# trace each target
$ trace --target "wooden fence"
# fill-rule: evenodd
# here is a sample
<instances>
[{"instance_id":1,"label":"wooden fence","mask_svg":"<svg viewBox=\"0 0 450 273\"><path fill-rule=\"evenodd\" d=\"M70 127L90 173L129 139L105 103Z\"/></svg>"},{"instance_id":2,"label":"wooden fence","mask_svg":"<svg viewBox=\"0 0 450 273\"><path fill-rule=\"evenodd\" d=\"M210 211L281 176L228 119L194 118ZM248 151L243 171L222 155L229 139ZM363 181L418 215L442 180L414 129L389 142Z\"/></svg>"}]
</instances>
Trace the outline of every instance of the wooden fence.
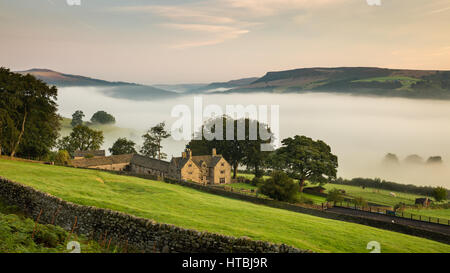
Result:
<instances>
[{"instance_id":1,"label":"wooden fence","mask_svg":"<svg viewBox=\"0 0 450 273\"><path fill-rule=\"evenodd\" d=\"M395 217L408 219L431 223L433 223L450 226L450 219L447 219L429 216L419 215L401 211L393 211L391 207L382 207L362 206L358 206L354 204L347 202L339 202L334 206L339 207L348 208L373 213L377 213Z\"/></svg>"}]
</instances>

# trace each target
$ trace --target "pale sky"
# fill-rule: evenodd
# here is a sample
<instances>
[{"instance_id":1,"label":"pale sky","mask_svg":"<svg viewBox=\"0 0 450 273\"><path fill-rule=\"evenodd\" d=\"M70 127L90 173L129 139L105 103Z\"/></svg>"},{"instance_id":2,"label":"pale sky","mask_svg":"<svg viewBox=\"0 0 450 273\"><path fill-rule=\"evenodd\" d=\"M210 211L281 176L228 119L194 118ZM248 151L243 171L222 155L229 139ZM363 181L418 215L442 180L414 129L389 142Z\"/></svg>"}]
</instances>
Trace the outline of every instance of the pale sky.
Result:
<instances>
[{"instance_id":1,"label":"pale sky","mask_svg":"<svg viewBox=\"0 0 450 273\"><path fill-rule=\"evenodd\" d=\"M397 68L450 70L450 0L381 0L381 5L371 6L367 4L378 0L149 0L81 0L81 6L69 6L66 0L0 0L0 65L16 70L35 68L47 68L66 73L83 75L107 80L135 82L148 84L173 83L200 83L216 81L226 81L245 77L262 76L267 72L305 67L370 66Z\"/></svg>"}]
</instances>

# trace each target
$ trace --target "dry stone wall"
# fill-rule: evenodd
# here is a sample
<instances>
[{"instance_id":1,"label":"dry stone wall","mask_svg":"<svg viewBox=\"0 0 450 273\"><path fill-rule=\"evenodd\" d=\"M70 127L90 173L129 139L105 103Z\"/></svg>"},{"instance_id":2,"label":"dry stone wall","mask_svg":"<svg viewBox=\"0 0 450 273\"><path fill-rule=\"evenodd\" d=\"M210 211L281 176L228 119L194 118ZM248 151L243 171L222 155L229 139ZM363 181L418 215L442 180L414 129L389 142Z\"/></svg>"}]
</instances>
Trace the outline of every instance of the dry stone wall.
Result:
<instances>
[{"instance_id":1,"label":"dry stone wall","mask_svg":"<svg viewBox=\"0 0 450 273\"><path fill-rule=\"evenodd\" d=\"M39 223L58 225L69 231L76 227L75 231L79 234L83 234L93 238L106 237L116 243L126 241L130 248L146 252L199 253L211 252L216 253L297 253L308 252L286 245L260 241L255 241L245 237L239 238L178 227L173 225L158 223L152 220L136 217L120 212L88 206L74 204L27 186L0 177L0 198L10 205L14 205L31 217L35 219L39 218Z\"/></svg>"}]
</instances>

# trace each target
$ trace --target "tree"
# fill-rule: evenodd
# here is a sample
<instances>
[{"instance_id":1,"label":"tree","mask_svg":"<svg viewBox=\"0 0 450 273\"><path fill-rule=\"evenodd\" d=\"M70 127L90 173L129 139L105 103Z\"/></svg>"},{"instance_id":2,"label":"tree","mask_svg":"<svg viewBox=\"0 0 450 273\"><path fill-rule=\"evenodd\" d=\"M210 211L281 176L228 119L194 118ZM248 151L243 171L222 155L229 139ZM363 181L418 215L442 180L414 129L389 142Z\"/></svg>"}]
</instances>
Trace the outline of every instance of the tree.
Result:
<instances>
[{"instance_id":1,"label":"tree","mask_svg":"<svg viewBox=\"0 0 450 273\"><path fill-rule=\"evenodd\" d=\"M95 150L101 149L100 148L103 143L104 139L103 132L94 130L86 126L82 125L77 125L79 126L74 127L70 135L63 138L59 140L57 145L60 150L65 150L72 154L78 150L84 151Z\"/></svg>"},{"instance_id":2,"label":"tree","mask_svg":"<svg viewBox=\"0 0 450 273\"><path fill-rule=\"evenodd\" d=\"M270 140L262 140L261 134L258 129L256 136L256 140L250 140L250 128L258 128L263 125L256 121L248 119L235 120L227 116L213 118L205 122L200 130L195 133L194 139L188 143L187 148L191 149L194 154L210 154L213 148L229 162L233 169L233 178L237 178L237 169L240 164L245 164L248 168L252 168L256 177L261 177L266 159L270 154L270 152L261 151L261 144L266 143L270 143ZM227 140L227 123L233 124L233 132L228 133L233 136L233 140ZM238 129L240 125L246 131L242 138L238 140ZM214 135L214 137L206 137L204 133ZM271 129L266 127L269 133ZM217 126L222 126L221 130Z\"/></svg>"},{"instance_id":3,"label":"tree","mask_svg":"<svg viewBox=\"0 0 450 273\"><path fill-rule=\"evenodd\" d=\"M431 156L433 157L429 157L428 161L427 159L427 164L442 164L443 162L442 157L440 156Z\"/></svg>"},{"instance_id":4,"label":"tree","mask_svg":"<svg viewBox=\"0 0 450 273\"><path fill-rule=\"evenodd\" d=\"M61 150L57 152L55 156L55 164L59 165L66 166L70 164L70 156L67 150Z\"/></svg>"},{"instance_id":5,"label":"tree","mask_svg":"<svg viewBox=\"0 0 450 273\"><path fill-rule=\"evenodd\" d=\"M137 145L132 141L125 138L120 138L116 140L116 141L113 145L109 150L110 151L112 155L132 154L133 154L137 153L135 149L135 145Z\"/></svg>"},{"instance_id":6,"label":"tree","mask_svg":"<svg viewBox=\"0 0 450 273\"><path fill-rule=\"evenodd\" d=\"M357 197L352 200L353 202L353 204L357 205L355 206L367 207L368 203L363 197Z\"/></svg>"},{"instance_id":7,"label":"tree","mask_svg":"<svg viewBox=\"0 0 450 273\"><path fill-rule=\"evenodd\" d=\"M79 125L83 125L83 118L85 117L84 113L80 110L77 110L72 116L71 126L74 127L78 126Z\"/></svg>"},{"instance_id":8,"label":"tree","mask_svg":"<svg viewBox=\"0 0 450 273\"><path fill-rule=\"evenodd\" d=\"M327 196L326 199L327 202L333 202L335 204L344 200L344 198L340 190L335 188L329 191Z\"/></svg>"},{"instance_id":9,"label":"tree","mask_svg":"<svg viewBox=\"0 0 450 273\"><path fill-rule=\"evenodd\" d=\"M111 115L104 111L98 111L92 116L91 121L92 123L103 124L113 124L116 122L115 118Z\"/></svg>"},{"instance_id":10,"label":"tree","mask_svg":"<svg viewBox=\"0 0 450 273\"><path fill-rule=\"evenodd\" d=\"M59 132L61 119L57 112L57 88L54 86L50 87L42 81L29 74L25 75L11 72L5 68L0 68L0 110L0 124L1 128L0 141L1 151L7 153L12 157L18 155L33 158L42 158L49 153L51 148L55 145Z\"/></svg>"},{"instance_id":11,"label":"tree","mask_svg":"<svg viewBox=\"0 0 450 273\"><path fill-rule=\"evenodd\" d=\"M399 164L399 160L396 154L390 153L388 153L384 158L383 162L385 162L383 163L387 165L394 164Z\"/></svg>"},{"instance_id":12,"label":"tree","mask_svg":"<svg viewBox=\"0 0 450 273\"><path fill-rule=\"evenodd\" d=\"M276 151L276 157L283 169L293 178L299 180L300 192L302 192L306 180L313 184L324 184L331 180L336 178L338 163L337 156L331 153L331 147L324 142L320 140L315 141L305 136L296 136L293 138L287 138L282 141L283 146Z\"/></svg>"},{"instance_id":13,"label":"tree","mask_svg":"<svg viewBox=\"0 0 450 273\"><path fill-rule=\"evenodd\" d=\"M447 199L448 192L447 191L444 187L436 187L433 192L433 196L437 202L439 202L443 201Z\"/></svg>"},{"instance_id":14,"label":"tree","mask_svg":"<svg viewBox=\"0 0 450 273\"><path fill-rule=\"evenodd\" d=\"M291 178L285 173L281 171L274 171L271 177L262 182L259 187L259 192L272 198L276 200L290 202L296 202L298 197L298 186L292 178Z\"/></svg>"},{"instance_id":15,"label":"tree","mask_svg":"<svg viewBox=\"0 0 450 273\"><path fill-rule=\"evenodd\" d=\"M166 154L161 152L162 147L161 142L165 139L171 136L169 132L166 131L165 126L165 122L162 122L151 128L147 132L147 133L142 136L144 139L144 143L140 151L143 155L154 158L158 157L159 160L167 158Z\"/></svg>"}]
</instances>

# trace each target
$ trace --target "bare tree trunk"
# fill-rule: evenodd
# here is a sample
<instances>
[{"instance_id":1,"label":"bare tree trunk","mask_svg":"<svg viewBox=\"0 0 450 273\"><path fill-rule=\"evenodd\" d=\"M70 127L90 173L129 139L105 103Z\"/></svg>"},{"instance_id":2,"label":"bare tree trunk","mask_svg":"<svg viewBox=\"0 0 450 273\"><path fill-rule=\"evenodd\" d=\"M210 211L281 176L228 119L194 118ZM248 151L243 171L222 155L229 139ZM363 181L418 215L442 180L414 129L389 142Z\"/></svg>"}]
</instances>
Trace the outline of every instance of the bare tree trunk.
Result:
<instances>
[{"instance_id":1,"label":"bare tree trunk","mask_svg":"<svg viewBox=\"0 0 450 273\"><path fill-rule=\"evenodd\" d=\"M27 114L28 114L26 110L25 111L24 117L23 119L21 131L19 135L18 139L14 146L14 147L11 152L11 157L14 157L16 153L18 147L21 141L22 137L24 133L26 120L27 118Z\"/></svg>"},{"instance_id":2,"label":"bare tree trunk","mask_svg":"<svg viewBox=\"0 0 450 273\"><path fill-rule=\"evenodd\" d=\"M260 176L259 172L259 168L258 164L255 164L254 168L255 166L255 177L258 178L259 178L259 174Z\"/></svg>"},{"instance_id":3,"label":"bare tree trunk","mask_svg":"<svg viewBox=\"0 0 450 273\"><path fill-rule=\"evenodd\" d=\"M233 179L236 179L237 175L237 172L238 164L236 161L233 165Z\"/></svg>"},{"instance_id":4,"label":"bare tree trunk","mask_svg":"<svg viewBox=\"0 0 450 273\"><path fill-rule=\"evenodd\" d=\"M158 160L161 160L161 147L159 143L158 148Z\"/></svg>"},{"instance_id":5,"label":"bare tree trunk","mask_svg":"<svg viewBox=\"0 0 450 273\"><path fill-rule=\"evenodd\" d=\"M300 179L300 183L299 186L300 184L300 189L299 190L301 194L303 191L305 180L306 179Z\"/></svg>"}]
</instances>

